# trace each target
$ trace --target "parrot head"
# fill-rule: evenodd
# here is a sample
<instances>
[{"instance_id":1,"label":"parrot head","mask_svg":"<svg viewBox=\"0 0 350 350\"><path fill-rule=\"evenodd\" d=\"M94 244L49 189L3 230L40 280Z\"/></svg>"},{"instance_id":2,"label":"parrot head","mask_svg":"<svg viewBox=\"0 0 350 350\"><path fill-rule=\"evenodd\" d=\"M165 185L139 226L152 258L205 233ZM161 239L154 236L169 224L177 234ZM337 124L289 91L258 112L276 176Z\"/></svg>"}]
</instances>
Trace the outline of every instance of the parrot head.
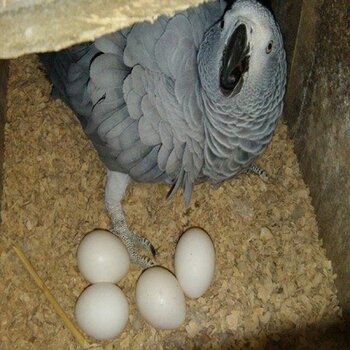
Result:
<instances>
[{"instance_id":1,"label":"parrot head","mask_svg":"<svg viewBox=\"0 0 350 350\"><path fill-rule=\"evenodd\" d=\"M241 90L245 82L260 80L262 86L268 86L274 83L274 72L279 69L281 64L284 64L285 58L282 37L279 29L271 13L263 6L256 1L248 0L238 0L225 14L220 24L222 32L221 36L224 47L221 61L220 74L220 89L225 96L232 96L238 94Z\"/></svg>"},{"instance_id":2,"label":"parrot head","mask_svg":"<svg viewBox=\"0 0 350 350\"><path fill-rule=\"evenodd\" d=\"M203 87L208 95L216 95L215 100L226 101L232 104L232 99L238 100L247 99L255 100L259 97L270 95L276 95L276 88L282 90L277 92L283 96L286 74L286 62L282 36L278 26L269 10L255 0L237 0L230 8L226 9L221 21L209 30L200 50L205 50L206 62L199 62L199 71ZM208 50L209 46L216 49ZM280 80L277 85L276 80Z\"/></svg>"}]
</instances>

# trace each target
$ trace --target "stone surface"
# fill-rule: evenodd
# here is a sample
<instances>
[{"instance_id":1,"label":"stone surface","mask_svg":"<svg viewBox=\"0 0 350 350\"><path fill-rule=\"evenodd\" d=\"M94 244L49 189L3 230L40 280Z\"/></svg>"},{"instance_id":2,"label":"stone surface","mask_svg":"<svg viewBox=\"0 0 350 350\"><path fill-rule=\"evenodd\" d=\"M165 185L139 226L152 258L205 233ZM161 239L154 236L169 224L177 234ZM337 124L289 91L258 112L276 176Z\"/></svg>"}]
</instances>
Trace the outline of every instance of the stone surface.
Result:
<instances>
[{"instance_id":1,"label":"stone surface","mask_svg":"<svg viewBox=\"0 0 350 350\"><path fill-rule=\"evenodd\" d=\"M27 53L57 50L82 42L92 40L104 34L114 31L143 20L153 20L161 14L172 14L177 11L203 3L203 0L174 0L170 1L136 0L132 1L118 0L79 0L74 1L62 0L28 0L24 1L12 0L1 0L0 13L0 58L14 58Z\"/></svg>"},{"instance_id":2,"label":"stone surface","mask_svg":"<svg viewBox=\"0 0 350 350\"><path fill-rule=\"evenodd\" d=\"M290 134L295 143L295 150L299 158L304 178L310 189L317 215L320 230L328 256L332 259L335 270L338 276L337 283L339 298L342 304L345 316L350 317L350 168L350 116L349 112L350 102L349 94L350 88L350 47L349 4L348 0L340 0L318 1L313 0L303 3L296 45L293 56L286 99L285 115L290 127Z\"/></svg>"},{"instance_id":3,"label":"stone surface","mask_svg":"<svg viewBox=\"0 0 350 350\"><path fill-rule=\"evenodd\" d=\"M6 98L6 88L8 76L8 66L7 61L1 60L0 61L0 201L1 203L2 193L2 183L3 185L2 176L2 170L4 150L4 128L5 120Z\"/></svg>"},{"instance_id":4,"label":"stone surface","mask_svg":"<svg viewBox=\"0 0 350 350\"><path fill-rule=\"evenodd\" d=\"M293 57L294 49L299 27L299 22L302 4L302 0L287 1L283 0L271 0L271 5L274 14L280 26L282 33L284 41L285 49L287 54L288 68L289 73L290 69Z\"/></svg>"}]
</instances>

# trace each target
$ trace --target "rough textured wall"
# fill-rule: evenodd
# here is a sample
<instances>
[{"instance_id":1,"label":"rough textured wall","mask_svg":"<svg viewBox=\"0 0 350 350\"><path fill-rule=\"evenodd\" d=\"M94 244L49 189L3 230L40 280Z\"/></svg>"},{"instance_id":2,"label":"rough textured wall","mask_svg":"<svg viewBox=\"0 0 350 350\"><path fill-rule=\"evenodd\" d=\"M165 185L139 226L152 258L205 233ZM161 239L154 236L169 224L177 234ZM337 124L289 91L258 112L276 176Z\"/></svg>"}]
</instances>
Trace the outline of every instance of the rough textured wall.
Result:
<instances>
[{"instance_id":1,"label":"rough textured wall","mask_svg":"<svg viewBox=\"0 0 350 350\"><path fill-rule=\"evenodd\" d=\"M303 2L298 36L292 62L286 101L285 115L290 125L290 132L295 142L295 149L300 161L305 180L309 186L318 218L320 230L328 255L332 260L338 277L336 281L345 316L350 317L350 108L350 29L349 25L350 9L349 0L337 0L319 1L311 0Z\"/></svg>"},{"instance_id":2,"label":"rough textured wall","mask_svg":"<svg viewBox=\"0 0 350 350\"><path fill-rule=\"evenodd\" d=\"M0 38L0 58L14 58L26 53L39 52L57 50L82 42L92 40L102 35L144 20L153 20L161 14L172 14L177 11L203 3L205 0L135 0L131 1L125 0L77 0L73 1L65 0L0 0Z\"/></svg>"},{"instance_id":3,"label":"rough textured wall","mask_svg":"<svg viewBox=\"0 0 350 350\"><path fill-rule=\"evenodd\" d=\"M4 149L4 129L5 119L6 99L6 87L8 75L8 66L6 61L2 60L0 60L0 201L1 203L2 191L2 169Z\"/></svg>"},{"instance_id":4,"label":"rough textured wall","mask_svg":"<svg viewBox=\"0 0 350 350\"><path fill-rule=\"evenodd\" d=\"M271 0L271 5L274 14L280 26L283 36L285 48L287 54L288 66L288 73L290 70L293 56L297 33L298 32L300 15L303 0L285 1L287 0Z\"/></svg>"}]
</instances>

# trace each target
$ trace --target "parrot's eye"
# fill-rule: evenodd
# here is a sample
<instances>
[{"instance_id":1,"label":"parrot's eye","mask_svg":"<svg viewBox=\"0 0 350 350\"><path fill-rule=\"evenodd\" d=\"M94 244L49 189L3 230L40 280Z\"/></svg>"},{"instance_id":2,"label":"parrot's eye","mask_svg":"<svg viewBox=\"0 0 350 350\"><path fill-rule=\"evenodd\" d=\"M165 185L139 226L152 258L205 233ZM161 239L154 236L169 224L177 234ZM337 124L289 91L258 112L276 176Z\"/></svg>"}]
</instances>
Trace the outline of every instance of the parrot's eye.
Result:
<instances>
[{"instance_id":1,"label":"parrot's eye","mask_svg":"<svg viewBox=\"0 0 350 350\"><path fill-rule=\"evenodd\" d=\"M272 52L273 46L273 41L271 40L266 48L266 53L268 54Z\"/></svg>"}]
</instances>

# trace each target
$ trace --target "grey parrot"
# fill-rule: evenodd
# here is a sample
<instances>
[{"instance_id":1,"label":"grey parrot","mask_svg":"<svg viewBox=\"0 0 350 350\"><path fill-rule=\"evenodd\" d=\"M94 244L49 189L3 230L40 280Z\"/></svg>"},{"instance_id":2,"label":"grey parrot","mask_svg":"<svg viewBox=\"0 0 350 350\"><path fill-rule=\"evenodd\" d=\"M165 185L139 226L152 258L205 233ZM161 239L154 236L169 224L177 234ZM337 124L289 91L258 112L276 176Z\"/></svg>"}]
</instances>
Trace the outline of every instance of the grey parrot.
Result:
<instances>
[{"instance_id":1,"label":"grey parrot","mask_svg":"<svg viewBox=\"0 0 350 350\"><path fill-rule=\"evenodd\" d=\"M121 238L128 248L132 261L144 267L150 267L154 261L140 252L139 248L144 248L154 255L156 251L148 240L132 231L128 227L121 204L126 188L131 180L139 182L165 182L171 184L170 197L181 187L183 191L185 205L189 205L194 185L204 181L217 184L243 173L251 172L259 174L265 173L254 163L258 156L265 150L271 139L282 110L286 79L286 60L281 33L271 13L262 5L254 0L238 0L228 5L221 1L210 2L198 7L178 13L172 17L161 16L153 23L144 22L102 37L93 42L77 45L59 52L43 54L41 59L53 84L53 92L70 106L80 121L85 132L92 142L107 169L105 196L106 207L113 223L113 232Z\"/></svg>"}]
</instances>

